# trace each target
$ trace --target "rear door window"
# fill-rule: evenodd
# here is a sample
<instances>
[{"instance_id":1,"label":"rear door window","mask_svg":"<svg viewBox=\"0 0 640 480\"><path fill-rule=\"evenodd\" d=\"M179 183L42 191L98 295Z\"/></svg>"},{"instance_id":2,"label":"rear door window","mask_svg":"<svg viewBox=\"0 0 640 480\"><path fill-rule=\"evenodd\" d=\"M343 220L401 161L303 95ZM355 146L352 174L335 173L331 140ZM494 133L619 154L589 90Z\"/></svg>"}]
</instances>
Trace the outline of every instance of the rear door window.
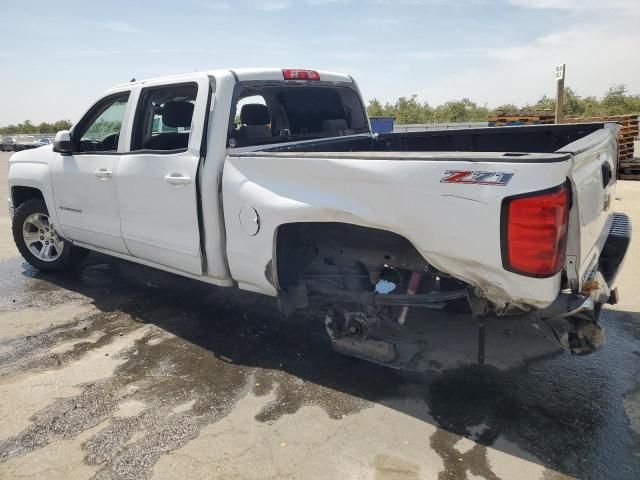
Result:
<instances>
[{"instance_id":1,"label":"rear door window","mask_svg":"<svg viewBox=\"0 0 640 480\"><path fill-rule=\"evenodd\" d=\"M197 94L197 86L194 82L189 84L171 85L159 87L152 87L142 90L134 123L131 150L136 151L144 150L159 151L177 151L184 150L188 147L194 108Z\"/></svg>"}]
</instances>

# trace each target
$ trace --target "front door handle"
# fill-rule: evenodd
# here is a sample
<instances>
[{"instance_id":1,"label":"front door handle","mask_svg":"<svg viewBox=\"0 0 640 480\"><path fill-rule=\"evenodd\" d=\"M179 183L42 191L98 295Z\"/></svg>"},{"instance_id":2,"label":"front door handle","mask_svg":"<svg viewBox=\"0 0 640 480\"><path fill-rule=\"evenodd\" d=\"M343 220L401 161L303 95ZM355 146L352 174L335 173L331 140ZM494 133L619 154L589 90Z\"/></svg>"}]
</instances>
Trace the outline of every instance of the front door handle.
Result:
<instances>
[{"instance_id":1,"label":"front door handle","mask_svg":"<svg viewBox=\"0 0 640 480\"><path fill-rule=\"evenodd\" d=\"M99 169L94 172L95 176L102 180L108 179L112 178L113 175L111 171L110 171L106 169L102 168L100 169Z\"/></svg>"},{"instance_id":2,"label":"front door handle","mask_svg":"<svg viewBox=\"0 0 640 480\"><path fill-rule=\"evenodd\" d=\"M183 186L191 183L191 178L183 175L179 173L173 173L167 175L164 177L165 181L175 186Z\"/></svg>"}]
</instances>

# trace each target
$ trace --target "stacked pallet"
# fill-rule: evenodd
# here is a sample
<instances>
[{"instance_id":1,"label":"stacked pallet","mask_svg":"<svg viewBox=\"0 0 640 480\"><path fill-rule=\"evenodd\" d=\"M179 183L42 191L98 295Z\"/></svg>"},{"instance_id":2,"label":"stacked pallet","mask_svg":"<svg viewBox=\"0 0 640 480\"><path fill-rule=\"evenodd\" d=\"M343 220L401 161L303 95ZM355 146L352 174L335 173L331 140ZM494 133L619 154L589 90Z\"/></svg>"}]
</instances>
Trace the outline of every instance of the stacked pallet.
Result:
<instances>
[{"instance_id":1,"label":"stacked pallet","mask_svg":"<svg viewBox=\"0 0 640 480\"><path fill-rule=\"evenodd\" d=\"M615 122L620 125L618 140L619 146L619 170L618 175L620 179L627 179L640 180L640 159L634 159L634 142L639 136L639 128L638 115L629 114L625 115L564 118L562 123L576 123ZM554 114L549 110L535 110L504 113L499 111L489 117L489 126L527 125L542 124L553 124L555 120Z\"/></svg>"},{"instance_id":2,"label":"stacked pallet","mask_svg":"<svg viewBox=\"0 0 640 480\"><path fill-rule=\"evenodd\" d=\"M631 158L624 161L620 161L619 173L618 177L623 180L640 180L640 158Z\"/></svg>"},{"instance_id":3,"label":"stacked pallet","mask_svg":"<svg viewBox=\"0 0 640 480\"><path fill-rule=\"evenodd\" d=\"M619 146L619 154L620 176L628 174L624 169L632 167L624 166L633 159L634 153L634 141L639 135L639 128L638 115L629 114L625 115L594 117L588 117L568 118L563 121L566 123L580 123L603 122L615 122L620 125L620 129L618 138ZM637 166L632 168L637 170ZM640 179L639 175L637 179Z\"/></svg>"},{"instance_id":4,"label":"stacked pallet","mask_svg":"<svg viewBox=\"0 0 640 480\"><path fill-rule=\"evenodd\" d=\"M553 124L555 120L554 113L550 110L546 109L544 110L523 110L515 112L510 112L496 111L495 115L490 115L488 119L490 127L501 126L528 125Z\"/></svg>"},{"instance_id":5,"label":"stacked pallet","mask_svg":"<svg viewBox=\"0 0 640 480\"><path fill-rule=\"evenodd\" d=\"M640 134L638 118L638 115L627 115L626 118L620 121L621 126L619 136L620 160L621 164L628 161L632 160L634 156L634 143ZM621 166L621 168L628 168Z\"/></svg>"}]
</instances>

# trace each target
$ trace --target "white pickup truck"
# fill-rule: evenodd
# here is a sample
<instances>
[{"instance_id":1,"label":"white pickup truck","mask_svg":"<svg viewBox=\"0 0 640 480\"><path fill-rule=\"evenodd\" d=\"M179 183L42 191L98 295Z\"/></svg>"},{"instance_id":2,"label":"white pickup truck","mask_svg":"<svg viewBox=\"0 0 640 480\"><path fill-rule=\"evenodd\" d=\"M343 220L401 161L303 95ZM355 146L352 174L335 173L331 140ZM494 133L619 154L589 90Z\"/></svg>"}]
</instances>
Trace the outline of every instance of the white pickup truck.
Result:
<instances>
[{"instance_id":1,"label":"white pickup truck","mask_svg":"<svg viewBox=\"0 0 640 480\"><path fill-rule=\"evenodd\" d=\"M602 304L616 302L615 279L631 237L628 218L613 211L617 149L617 124L550 125L373 135L358 87L350 76L331 72L290 69L248 69L211 71L128 83L106 91L69 131L58 132L53 146L14 154L9 161L10 204L15 242L24 258L39 270L61 270L80 263L89 249L213 284L277 296L282 312L288 315L318 299L329 305L325 326L336 350L396 367L407 362L393 338L406 322L408 308L445 309L468 305L479 324L479 339L484 339L484 321L490 316L505 322L526 314L544 321L572 353L590 353L604 341L598 321ZM484 358L481 340L478 360Z\"/></svg>"}]
</instances>

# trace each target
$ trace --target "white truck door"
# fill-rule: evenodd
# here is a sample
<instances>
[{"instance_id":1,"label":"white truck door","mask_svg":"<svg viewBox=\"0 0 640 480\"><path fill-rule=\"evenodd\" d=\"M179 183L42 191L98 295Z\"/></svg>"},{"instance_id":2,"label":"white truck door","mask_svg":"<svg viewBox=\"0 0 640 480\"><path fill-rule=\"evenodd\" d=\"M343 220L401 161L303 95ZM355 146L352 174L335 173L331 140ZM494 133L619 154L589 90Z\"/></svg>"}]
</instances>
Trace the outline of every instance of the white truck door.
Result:
<instances>
[{"instance_id":1,"label":"white truck door","mask_svg":"<svg viewBox=\"0 0 640 480\"><path fill-rule=\"evenodd\" d=\"M208 79L204 78L197 81L149 84L141 88L131 132L131 151L121 158L116 178L118 202L124 241L131 254L139 258L199 276L203 273L198 215L197 182L202 137L210 99Z\"/></svg>"},{"instance_id":2,"label":"white truck door","mask_svg":"<svg viewBox=\"0 0 640 480\"><path fill-rule=\"evenodd\" d=\"M97 102L77 124L72 133L74 153L70 155L54 154L51 175L54 200L62 234L70 240L121 253L128 253L121 235L115 184L115 174L119 158L118 145L123 122L127 108L130 92L124 92L105 97Z\"/></svg>"}]
</instances>

